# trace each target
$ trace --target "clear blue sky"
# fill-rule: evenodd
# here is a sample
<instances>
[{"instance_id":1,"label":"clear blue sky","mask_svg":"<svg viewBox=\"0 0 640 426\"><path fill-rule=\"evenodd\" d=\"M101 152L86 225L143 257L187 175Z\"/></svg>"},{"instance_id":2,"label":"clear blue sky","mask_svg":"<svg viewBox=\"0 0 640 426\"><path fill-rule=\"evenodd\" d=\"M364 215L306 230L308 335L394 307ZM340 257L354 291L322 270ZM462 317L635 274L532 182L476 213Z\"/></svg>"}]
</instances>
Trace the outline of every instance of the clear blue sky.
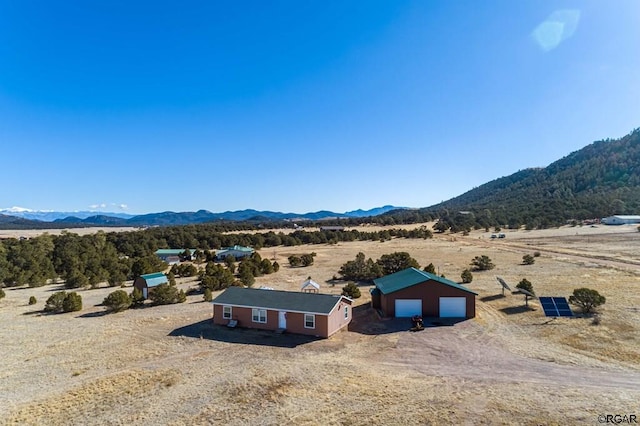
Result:
<instances>
[{"instance_id":1,"label":"clear blue sky","mask_svg":"<svg viewBox=\"0 0 640 426\"><path fill-rule=\"evenodd\" d=\"M540 1L536 0L356 1L22 1L0 0L0 208L19 206L34 209L67 211L93 209L137 213L207 209L215 212L249 208L300 213L324 209L340 212L385 205L425 207L458 195L484 183L528 167L544 166L598 139L622 137L640 124L640 1Z\"/></svg>"}]
</instances>

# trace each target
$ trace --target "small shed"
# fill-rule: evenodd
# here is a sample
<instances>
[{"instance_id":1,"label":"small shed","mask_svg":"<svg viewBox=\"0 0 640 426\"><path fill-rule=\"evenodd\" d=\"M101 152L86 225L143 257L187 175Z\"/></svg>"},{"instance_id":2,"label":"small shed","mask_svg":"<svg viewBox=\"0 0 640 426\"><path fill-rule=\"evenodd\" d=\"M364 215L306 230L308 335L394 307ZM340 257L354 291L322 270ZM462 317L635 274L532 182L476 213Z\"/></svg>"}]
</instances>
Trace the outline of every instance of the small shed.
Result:
<instances>
[{"instance_id":1,"label":"small shed","mask_svg":"<svg viewBox=\"0 0 640 426\"><path fill-rule=\"evenodd\" d=\"M319 293L320 287L320 285L314 281L309 277L301 286L301 291L307 293Z\"/></svg>"},{"instance_id":2,"label":"small shed","mask_svg":"<svg viewBox=\"0 0 640 426\"><path fill-rule=\"evenodd\" d=\"M147 299L149 294L149 290L154 288L162 284L168 283L167 275L161 272L156 272L158 273L147 274L139 276L135 279L133 284L134 288L138 288L142 293L144 298Z\"/></svg>"}]
</instances>

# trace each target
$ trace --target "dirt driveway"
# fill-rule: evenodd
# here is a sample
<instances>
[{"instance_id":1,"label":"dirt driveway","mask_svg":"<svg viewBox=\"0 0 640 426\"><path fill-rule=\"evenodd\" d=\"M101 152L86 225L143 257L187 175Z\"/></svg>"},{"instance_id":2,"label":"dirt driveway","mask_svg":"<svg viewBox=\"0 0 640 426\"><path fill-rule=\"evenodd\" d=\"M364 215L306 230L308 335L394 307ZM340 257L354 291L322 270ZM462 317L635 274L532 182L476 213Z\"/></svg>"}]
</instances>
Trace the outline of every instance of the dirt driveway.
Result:
<instances>
[{"instance_id":1,"label":"dirt driveway","mask_svg":"<svg viewBox=\"0 0 640 426\"><path fill-rule=\"evenodd\" d=\"M589 387L640 390L640 373L618 369L587 367L580 365L565 365L528 357L515 353L497 338L487 334L485 329L473 321L466 321L450 326L428 327L422 331L403 333L396 344L396 348L383 363L395 365L403 365L428 376L445 377L456 377L486 382L521 383L532 383L568 387Z\"/></svg>"}]
</instances>

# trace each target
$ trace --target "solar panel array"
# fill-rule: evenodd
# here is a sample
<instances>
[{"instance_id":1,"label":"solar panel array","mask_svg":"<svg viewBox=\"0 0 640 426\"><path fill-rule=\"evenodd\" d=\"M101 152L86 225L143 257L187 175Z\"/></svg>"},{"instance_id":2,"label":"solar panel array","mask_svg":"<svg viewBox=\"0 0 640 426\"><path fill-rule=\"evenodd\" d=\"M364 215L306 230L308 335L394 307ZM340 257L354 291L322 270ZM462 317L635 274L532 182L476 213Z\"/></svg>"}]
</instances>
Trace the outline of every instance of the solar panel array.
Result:
<instances>
[{"instance_id":1,"label":"solar panel array","mask_svg":"<svg viewBox=\"0 0 640 426\"><path fill-rule=\"evenodd\" d=\"M573 315L566 298L562 297L540 297L539 300L545 313L545 316L550 317L572 317Z\"/></svg>"}]
</instances>

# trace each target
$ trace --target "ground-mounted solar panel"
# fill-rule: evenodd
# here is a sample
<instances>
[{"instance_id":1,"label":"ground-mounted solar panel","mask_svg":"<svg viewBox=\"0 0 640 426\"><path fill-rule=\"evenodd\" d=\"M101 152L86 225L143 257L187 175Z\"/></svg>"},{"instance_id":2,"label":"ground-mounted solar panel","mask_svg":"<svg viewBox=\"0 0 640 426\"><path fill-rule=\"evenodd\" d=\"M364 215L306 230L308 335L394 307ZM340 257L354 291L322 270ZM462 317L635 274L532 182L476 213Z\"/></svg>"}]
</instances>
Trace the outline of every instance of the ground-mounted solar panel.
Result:
<instances>
[{"instance_id":1,"label":"ground-mounted solar panel","mask_svg":"<svg viewBox=\"0 0 640 426\"><path fill-rule=\"evenodd\" d=\"M540 297L539 300L544 312L546 317L572 317L573 314L565 297Z\"/></svg>"},{"instance_id":2,"label":"ground-mounted solar panel","mask_svg":"<svg viewBox=\"0 0 640 426\"><path fill-rule=\"evenodd\" d=\"M511 290L507 283L500 277L496 277L497 281L500 283L504 290L505 289L511 292Z\"/></svg>"},{"instance_id":3,"label":"ground-mounted solar panel","mask_svg":"<svg viewBox=\"0 0 640 426\"><path fill-rule=\"evenodd\" d=\"M536 298L536 296L532 293L527 290L520 288L516 288L516 291L526 295L527 296L534 298Z\"/></svg>"},{"instance_id":4,"label":"ground-mounted solar panel","mask_svg":"<svg viewBox=\"0 0 640 426\"><path fill-rule=\"evenodd\" d=\"M504 296L505 289L509 291L511 291L511 290L507 283L500 277L496 277L497 281L499 282L502 287L502 295Z\"/></svg>"},{"instance_id":5,"label":"ground-mounted solar panel","mask_svg":"<svg viewBox=\"0 0 640 426\"><path fill-rule=\"evenodd\" d=\"M553 299L556 305L557 311L558 309L559 316L565 316L569 317L573 316L573 312L571 310L566 298L562 297L554 297Z\"/></svg>"}]
</instances>

